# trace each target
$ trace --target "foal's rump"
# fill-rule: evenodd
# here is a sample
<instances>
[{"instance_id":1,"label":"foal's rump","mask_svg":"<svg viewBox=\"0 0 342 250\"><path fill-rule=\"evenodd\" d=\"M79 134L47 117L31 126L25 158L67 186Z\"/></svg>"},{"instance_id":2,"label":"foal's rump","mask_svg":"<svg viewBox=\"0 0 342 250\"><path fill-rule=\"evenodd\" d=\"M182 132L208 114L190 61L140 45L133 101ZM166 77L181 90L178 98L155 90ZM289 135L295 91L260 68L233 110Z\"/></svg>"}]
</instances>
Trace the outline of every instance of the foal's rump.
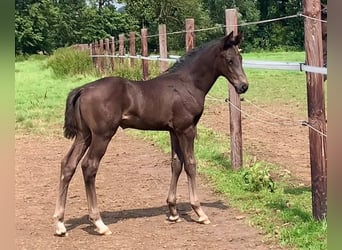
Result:
<instances>
[{"instance_id":1,"label":"foal's rump","mask_svg":"<svg viewBox=\"0 0 342 250\"><path fill-rule=\"evenodd\" d=\"M105 77L74 89L69 93L66 102L64 128L64 136L69 139L74 138L79 130L86 128L95 132L97 132L97 130L108 129L111 122L119 122L119 117L121 117L121 105L125 90L125 80L119 77Z\"/></svg>"}]
</instances>

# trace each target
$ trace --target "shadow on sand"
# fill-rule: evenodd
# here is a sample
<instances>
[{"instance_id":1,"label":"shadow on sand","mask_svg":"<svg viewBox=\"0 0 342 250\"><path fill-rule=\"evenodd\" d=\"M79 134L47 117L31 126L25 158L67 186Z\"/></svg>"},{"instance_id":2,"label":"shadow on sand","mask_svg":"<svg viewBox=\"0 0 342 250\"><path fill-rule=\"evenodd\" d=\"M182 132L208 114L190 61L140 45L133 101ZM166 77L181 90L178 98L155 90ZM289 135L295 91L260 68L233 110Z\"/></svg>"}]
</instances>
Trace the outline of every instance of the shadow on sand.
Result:
<instances>
[{"instance_id":1,"label":"shadow on sand","mask_svg":"<svg viewBox=\"0 0 342 250\"><path fill-rule=\"evenodd\" d=\"M146 208L131 209L116 211L105 211L101 213L102 218L105 224L108 225L114 224L120 221L127 220L127 219L144 218L154 217L156 216L165 215L165 219L169 212L168 205L163 205L165 206ZM65 221L66 226L68 231L73 230L73 229L82 225L89 225L82 229L90 234L98 235L94 229L94 227L88 219L88 215L84 215L84 216L77 218L70 219ZM186 221L191 222L195 222L191 217L189 213L193 210L190 205L191 204L183 202L185 203L178 203L177 208L181 218ZM228 209L228 206L219 200L214 202L203 202L200 204L204 207L208 207L223 210Z\"/></svg>"}]
</instances>

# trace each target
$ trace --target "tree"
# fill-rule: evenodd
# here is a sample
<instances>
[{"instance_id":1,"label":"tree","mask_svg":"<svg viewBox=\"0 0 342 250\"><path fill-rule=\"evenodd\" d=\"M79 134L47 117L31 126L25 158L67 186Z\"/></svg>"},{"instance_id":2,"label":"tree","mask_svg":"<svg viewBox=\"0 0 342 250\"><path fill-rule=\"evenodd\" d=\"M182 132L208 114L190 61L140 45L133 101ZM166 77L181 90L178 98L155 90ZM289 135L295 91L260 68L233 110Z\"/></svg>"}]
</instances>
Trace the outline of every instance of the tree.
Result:
<instances>
[{"instance_id":1,"label":"tree","mask_svg":"<svg viewBox=\"0 0 342 250\"><path fill-rule=\"evenodd\" d=\"M53 37L50 31L51 27L54 26L57 21L57 9L53 5L52 1L48 0L30 1L21 0L16 2L15 8L15 49L16 53L36 53L39 51L47 52L51 52L54 46L53 41Z\"/></svg>"},{"instance_id":2,"label":"tree","mask_svg":"<svg viewBox=\"0 0 342 250\"><path fill-rule=\"evenodd\" d=\"M259 20L259 15L260 17L259 11L257 7L256 1L252 0L202 0L204 7L209 11L209 15L212 20L217 24L221 25L225 25L225 9L236 8L238 12L238 23L240 24ZM244 50L249 50L249 49L253 43L254 45L256 37L254 35L256 28L255 26L247 26L238 28L246 34L244 38L244 42L243 44Z\"/></svg>"},{"instance_id":3,"label":"tree","mask_svg":"<svg viewBox=\"0 0 342 250\"><path fill-rule=\"evenodd\" d=\"M69 46L73 44L78 43L81 37L80 26L79 24L82 23L83 14L82 14L85 9L88 8L85 0L81 1L67 0L59 0L57 4L59 10L58 17L58 22L52 28L54 35L54 39L56 43L57 47Z\"/></svg>"},{"instance_id":4,"label":"tree","mask_svg":"<svg viewBox=\"0 0 342 250\"><path fill-rule=\"evenodd\" d=\"M118 12L112 4L112 0L102 0L100 6L97 0L93 1L55 0L17 0L15 4L15 49L16 54L24 53L31 54L41 51L50 53L57 48L79 43L89 43L95 40L117 35L137 28L136 21L126 14Z\"/></svg>"},{"instance_id":5,"label":"tree","mask_svg":"<svg viewBox=\"0 0 342 250\"><path fill-rule=\"evenodd\" d=\"M304 25L303 20L299 18L283 20L266 24L259 25L257 30L257 34L259 34L259 42L255 45L267 50L279 48L284 49L304 49ZM302 11L301 0L259 0L258 7L260 11L260 18L264 20L292 15Z\"/></svg>"},{"instance_id":6,"label":"tree","mask_svg":"<svg viewBox=\"0 0 342 250\"><path fill-rule=\"evenodd\" d=\"M95 41L93 40L102 39L108 37L113 36L117 37L120 33L125 33L131 30L134 30L138 28L137 21L132 18L126 13L120 13L113 7L107 6L109 7L102 7L101 10L92 8L85 9L82 13L82 21L80 24L80 30L81 36L78 43L89 43Z\"/></svg>"},{"instance_id":7,"label":"tree","mask_svg":"<svg viewBox=\"0 0 342 250\"><path fill-rule=\"evenodd\" d=\"M171 32L184 30L184 23L186 18L195 18L195 28L203 28L212 27L213 25L209 17L208 12L204 10L201 0L172 0L127 0L118 2L126 4L125 9L126 13L136 19L140 27L148 28L150 34L158 34L158 24L167 24L167 32ZM184 49L184 34L179 34L168 37L168 47L172 50L177 50ZM196 34L196 43L197 45L208 40L212 39L211 34L214 32L202 32ZM149 49L154 50L158 49L158 38L151 38L149 41Z\"/></svg>"},{"instance_id":8,"label":"tree","mask_svg":"<svg viewBox=\"0 0 342 250\"><path fill-rule=\"evenodd\" d=\"M302 11L301 0L172 0L79 0L15 0L15 48L16 53L35 53L42 51L50 53L56 48L79 43L87 43L110 36L117 36L121 33L127 33L133 30L140 34L140 28L144 27L149 29L149 34L158 34L158 24L167 24L167 32L183 31L185 18L195 18L195 29L202 29L215 26L220 27L225 24L225 8L236 8L238 12L238 24L292 15ZM260 49L304 49L303 18L293 18L264 24L242 26L238 28L246 33L243 45L244 51ZM196 46L224 34L224 28L219 29L196 32ZM168 50L184 50L185 33L168 35ZM158 50L158 37L150 37L149 42L149 49ZM126 3L124 11L118 11L115 7L115 2ZM321 1L326 4L326 0Z\"/></svg>"}]
</instances>

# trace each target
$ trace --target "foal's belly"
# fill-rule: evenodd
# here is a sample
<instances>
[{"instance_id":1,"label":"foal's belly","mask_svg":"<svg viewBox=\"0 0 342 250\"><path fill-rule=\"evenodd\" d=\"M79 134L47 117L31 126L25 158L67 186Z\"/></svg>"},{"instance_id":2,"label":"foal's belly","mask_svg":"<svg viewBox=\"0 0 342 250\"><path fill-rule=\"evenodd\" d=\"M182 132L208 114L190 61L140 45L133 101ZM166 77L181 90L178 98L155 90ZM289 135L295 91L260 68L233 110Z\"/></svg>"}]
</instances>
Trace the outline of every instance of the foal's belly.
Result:
<instances>
[{"instance_id":1,"label":"foal's belly","mask_svg":"<svg viewBox=\"0 0 342 250\"><path fill-rule=\"evenodd\" d=\"M161 119L157 119L160 117L143 117L131 114L123 114L120 123L120 127L124 129L127 128L131 128L143 130L168 130L170 129L171 121Z\"/></svg>"}]
</instances>

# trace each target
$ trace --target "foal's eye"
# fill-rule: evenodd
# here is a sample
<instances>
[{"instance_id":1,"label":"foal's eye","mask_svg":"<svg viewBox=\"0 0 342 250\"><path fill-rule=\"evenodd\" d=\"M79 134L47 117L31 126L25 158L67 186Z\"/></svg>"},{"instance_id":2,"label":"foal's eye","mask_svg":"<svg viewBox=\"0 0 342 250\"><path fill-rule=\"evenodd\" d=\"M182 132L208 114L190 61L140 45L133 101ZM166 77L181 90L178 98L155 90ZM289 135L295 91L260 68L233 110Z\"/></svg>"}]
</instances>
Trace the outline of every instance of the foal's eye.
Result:
<instances>
[{"instance_id":1,"label":"foal's eye","mask_svg":"<svg viewBox=\"0 0 342 250\"><path fill-rule=\"evenodd\" d=\"M230 65L234 64L233 63L233 60L229 60L228 63Z\"/></svg>"}]
</instances>

